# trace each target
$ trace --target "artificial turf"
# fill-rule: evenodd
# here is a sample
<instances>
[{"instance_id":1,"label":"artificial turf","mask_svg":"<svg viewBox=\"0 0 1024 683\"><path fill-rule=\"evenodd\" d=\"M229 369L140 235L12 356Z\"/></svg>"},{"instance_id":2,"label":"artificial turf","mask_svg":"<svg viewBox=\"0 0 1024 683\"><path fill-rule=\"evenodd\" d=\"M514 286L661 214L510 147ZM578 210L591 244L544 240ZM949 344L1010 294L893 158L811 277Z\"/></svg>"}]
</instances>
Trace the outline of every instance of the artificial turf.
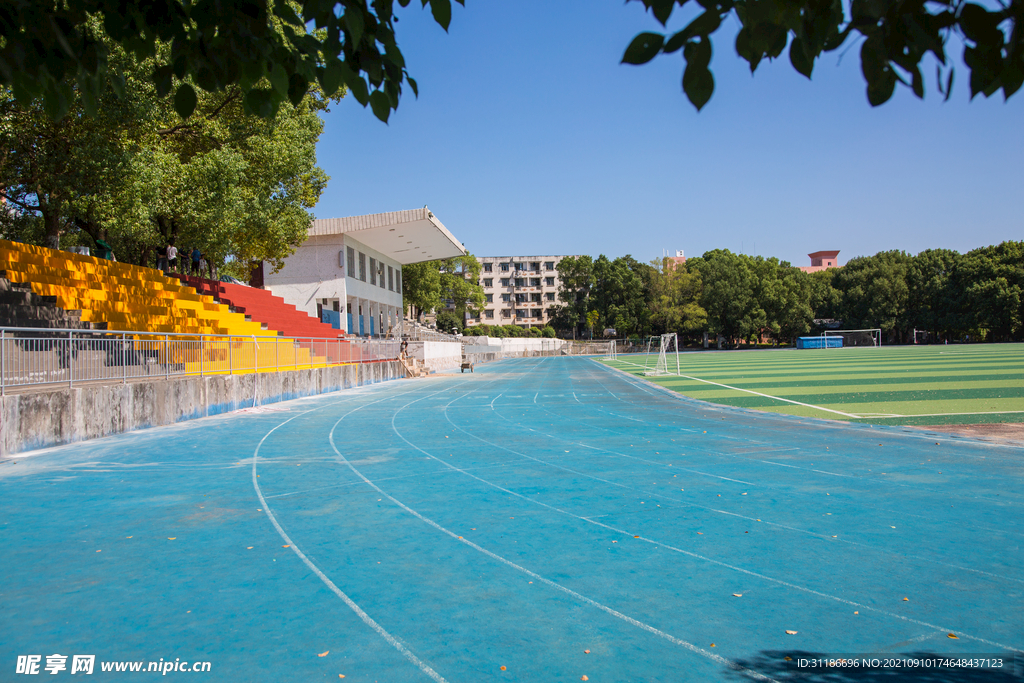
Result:
<instances>
[{"instance_id":1,"label":"artificial turf","mask_svg":"<svg viewBox=\"0 0 1024 683\"><path fill-rule=\"evenodd\" d=\"M690 397L720 404L802 416L892 425L931 425L1024 422L1024 344L986 344L980 345L904 346L838 349L792 349L680 353L678 377L674 358L669 358L669 376L645 376L648 380ZM641 377L655 365L656 355L620 354L615 361L603 361L613 367Z\"/></svg>"}]
</instances>

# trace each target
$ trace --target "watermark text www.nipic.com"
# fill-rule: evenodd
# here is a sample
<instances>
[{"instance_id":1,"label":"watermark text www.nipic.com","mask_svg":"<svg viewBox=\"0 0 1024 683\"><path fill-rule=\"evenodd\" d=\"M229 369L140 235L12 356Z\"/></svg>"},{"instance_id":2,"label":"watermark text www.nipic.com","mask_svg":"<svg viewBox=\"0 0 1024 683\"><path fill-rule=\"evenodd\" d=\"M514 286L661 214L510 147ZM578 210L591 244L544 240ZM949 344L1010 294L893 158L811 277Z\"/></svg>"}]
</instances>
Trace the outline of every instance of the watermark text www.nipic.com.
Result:
<instances>
[{"instance_id":1,"label":"watermark text www.nipic.com","mask_svg":"<svg viewBox=\"0 0 1024 683\"><path fill-rule=\"evenodd\" d=\"M193 662L179 658L165 660L162 658L157 661L96 661L96 655L64 655L60 654L44 655L18 655L15 673L29 675L48 674L55 675L61 673L92 675L95 671L132 673L145 672L154 672L163 674L185 672L211 672L211 662Z\"/></svg>"}]
</instances>

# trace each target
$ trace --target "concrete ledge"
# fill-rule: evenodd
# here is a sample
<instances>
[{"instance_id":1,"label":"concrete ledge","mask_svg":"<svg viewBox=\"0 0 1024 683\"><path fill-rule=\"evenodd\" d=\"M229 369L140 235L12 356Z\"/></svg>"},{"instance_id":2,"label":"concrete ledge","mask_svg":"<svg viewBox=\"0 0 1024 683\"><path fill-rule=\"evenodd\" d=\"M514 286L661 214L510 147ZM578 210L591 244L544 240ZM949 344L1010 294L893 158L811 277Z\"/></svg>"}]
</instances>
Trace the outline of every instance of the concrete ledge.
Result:
<instances>
[{"instance_id":1,"label":"concrete ledge","mask_svg":"<svg viewBox=\"0 0 1024 683\"><path fill-rule=\"evenodd\" d=\"M285 372L237 375L199 376L123 384L93 385L3 396L0 400L0 458L22 452L178 422L232 411L253 406L266 404L337 391L404 377L406 372L398 360Z\"/></svg>"}]
</instances>

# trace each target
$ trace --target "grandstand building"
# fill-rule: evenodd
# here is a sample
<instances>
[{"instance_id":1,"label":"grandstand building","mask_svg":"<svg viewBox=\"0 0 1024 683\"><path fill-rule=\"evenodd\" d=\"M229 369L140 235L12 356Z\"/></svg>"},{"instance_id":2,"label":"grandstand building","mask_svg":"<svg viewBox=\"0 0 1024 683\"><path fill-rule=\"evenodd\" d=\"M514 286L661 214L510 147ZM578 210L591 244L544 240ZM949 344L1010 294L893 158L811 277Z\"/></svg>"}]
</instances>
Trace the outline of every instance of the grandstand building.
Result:
<instances>
[{"instance_id":1,"label":"grandstand building","mask_svg":"<svg viewBox=\"0 0 1024 683\"><path fill-rule=\"evenodd\" d=\"M468 319L467 324L507 325L514 324L524 327L540 327L548 324L552 316L551 308L558 304L559 279L557 265L565 256L506 256L477 258L481 264L481 283L485 296L484 308L479 317Z\"/></svg>"},{"instance_id":2,"label":"grandstand building","mask_svg":"<svg viewBox=\"0 0 1024 683\"><path fill-rule=\"evenodd\" d=\"M284 268L273 274L265 262L254 277L254 285L266 288L286 302L351 334L365 336L400 335L402 328L403 310L402 287L402 265L465 255L465 248L434 215L427 207L419 209L351 217L313 220L307 240L285 261Z\"/></svg>"}]
</instances>

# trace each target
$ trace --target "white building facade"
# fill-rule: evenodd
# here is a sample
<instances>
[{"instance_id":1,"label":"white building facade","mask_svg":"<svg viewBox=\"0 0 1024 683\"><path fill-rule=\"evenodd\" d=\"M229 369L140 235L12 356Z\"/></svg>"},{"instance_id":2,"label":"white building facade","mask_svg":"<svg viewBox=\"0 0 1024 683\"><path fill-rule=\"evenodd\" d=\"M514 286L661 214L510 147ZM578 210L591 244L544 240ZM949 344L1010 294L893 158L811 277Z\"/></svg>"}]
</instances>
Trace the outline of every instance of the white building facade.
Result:
<instances>
[{"instance_id":1,"label":"white building facade","mask_svg":"<svg viewBox=\"0 0 1024 683\"><path fill-rule=\"evenodd\" d=\"M313 221L306 241L288 258L280 271L271 274L264 263L263 286L309 315L324 319L350 334L361 336L399 336L402 331L403 309L402 286L402 265L464 255L466 250L428 208L334 219L318 219Z\"/></svg>"},{"instance_id":2,"label":"white building facade","mask_svg":"<svg viewBox=\"0 0 1024 683\"><path fill-rule=\"evenodd\" d=\"M565 256L550 256L537 256L478 257L481 267L480 283L485 295L485 305L480 317L467 320L467 324L507 325L514 324L524 327L541 327L548 324L552 316L551 308L559 304L558 297L559 281L557 265Z\"/></svg>"}]
</instances>

